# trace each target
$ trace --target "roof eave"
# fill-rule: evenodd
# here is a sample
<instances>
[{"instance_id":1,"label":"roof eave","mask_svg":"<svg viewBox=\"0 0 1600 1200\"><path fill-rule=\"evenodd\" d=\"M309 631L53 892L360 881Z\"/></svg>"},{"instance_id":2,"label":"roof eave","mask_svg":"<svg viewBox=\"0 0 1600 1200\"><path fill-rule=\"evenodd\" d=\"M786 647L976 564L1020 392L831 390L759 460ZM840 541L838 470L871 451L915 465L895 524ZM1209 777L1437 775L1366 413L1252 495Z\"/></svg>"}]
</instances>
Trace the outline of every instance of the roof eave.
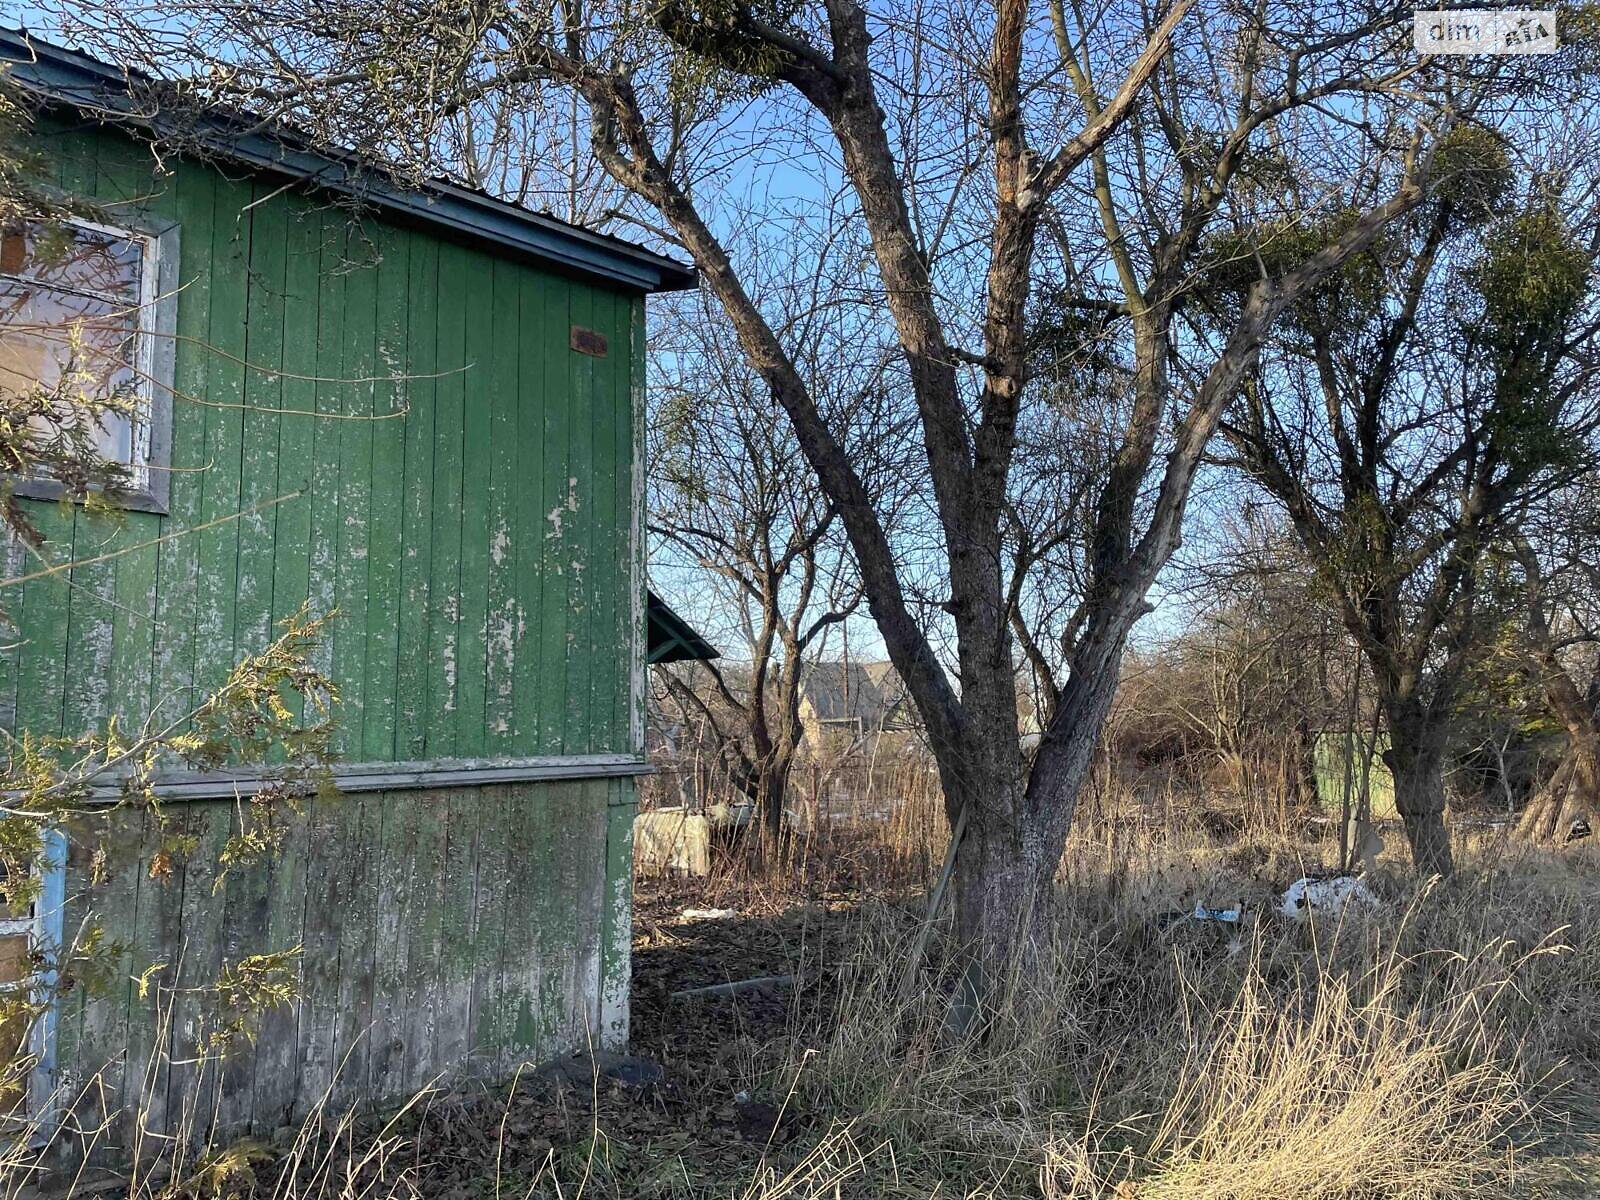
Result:
<instances>
[{"instance_id":1,"label":"roof eave","mask_svg":"<svg viewBox=\"0 0 1600 1200\"><path fill-rule=\"evenodd\" d=\"M669 258L439 180L414 190L399 186L357 160L311 149L259 131L239 131L229 120L203 113L182 132L212 154L261 171L303 181L312 186L355 198L396 221L440 228L532 258L565 271L593 277L649 294L696 287L695 270ZM160 135L162 123L134 111L122 73L94 59L6 29L0 29L0 60L11 66L11 78L35 98Z\"/></svg>"},{"instance_id":2,"label":"roof eave","mask_svg":"<svg viewBox=\"0 0 1600 1200\"><path fill-rule=\"evenodd\" d=\"M647 661L652 664L686 661L710 661L720 657L720 652L713 647L663 600L652 591L647 591L647 602L649 631L655 638L655 644L647 649Z\"/></svg>"}]
</instances>

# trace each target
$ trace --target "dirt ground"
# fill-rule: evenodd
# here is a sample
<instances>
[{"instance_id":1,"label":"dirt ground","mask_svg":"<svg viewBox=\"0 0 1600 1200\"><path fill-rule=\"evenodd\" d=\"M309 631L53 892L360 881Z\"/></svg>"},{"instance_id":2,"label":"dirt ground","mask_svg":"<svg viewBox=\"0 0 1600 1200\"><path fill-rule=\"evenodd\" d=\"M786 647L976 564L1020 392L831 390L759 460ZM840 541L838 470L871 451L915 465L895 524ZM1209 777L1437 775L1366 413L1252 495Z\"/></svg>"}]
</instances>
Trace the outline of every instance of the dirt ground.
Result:
<instances>
[{"instance_id":1,"label":"dirt ground","mask_svg":"<svg viewBox=\"0 0 1600 1200\"><path fill-rule=\"evenodd\" d=\"M712 1051L745 1042L763 1044L787 1033L795 988L779 984L742 989L732 994L674 998L674 993L758 978L792 976L801 971L814 973L832 938L837 938L858 897L841 891L804 900L770 902L756 909L707 906L694 880L641 879L636 893L632 993L632 1040L635 1053L654 1058L670 1069L683 1069Z\"/></svg>"}]
</instances>

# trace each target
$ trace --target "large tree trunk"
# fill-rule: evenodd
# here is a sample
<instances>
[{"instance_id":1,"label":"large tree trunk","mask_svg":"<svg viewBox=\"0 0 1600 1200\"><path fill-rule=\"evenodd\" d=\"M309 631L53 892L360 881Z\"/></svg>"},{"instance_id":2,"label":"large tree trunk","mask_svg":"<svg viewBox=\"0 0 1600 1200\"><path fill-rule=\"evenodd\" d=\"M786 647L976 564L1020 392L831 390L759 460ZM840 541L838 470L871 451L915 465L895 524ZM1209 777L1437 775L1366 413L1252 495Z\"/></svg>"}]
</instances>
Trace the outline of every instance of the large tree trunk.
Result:
<instances>
[{"instance_id":1,"label":"large tree trunk","mask_svg":"<svg viewBox=\"0 0 1600 1200\"><path fill-rule=\"evenodd\" d=\"M1397 807L1405 829L1415 867L1422 873L1448 875L1454 870L1450 838L1444 821L1445 801L1443 781L1444 738L1415 701L1404 700L1387 704L1390 744L1383 756L1392 773Z\"/></svg>"},{"instance_id":2,"label":"large tree trunk","mask_svg":"<svg viewBox=\"0 0 1600 1200\"><path fill-rule=\"evenodd\" d=\"M1048 936L1049 882L1054 868L1029 859L1019 825L980 822L976 827L969 821L957 858L955 923L965 968L960 990L950 1014L952 1030L963 1034L983 1025L1004 1004L1009 985L1026 976L1039 959L1042 938Z\"/></svg>"},{"instance_id":3,"label":"large tree trunk","mask_svg":"<svg viewBox=\"0 0 1600 1200\"><path fill-rule=\"evenodd\" d=\"M1060 851L1033 845L1026 801L1028 776L1019 736L1014 675L975 658L968 661L963 685L970 725L958 743L935 746L948 815L953 828L962 824L961 815L965 809L964 833L955 858L954 895L955 930L965 961L963 988L951 1016L958 1029L969 1028L974 1018L986 1019L992 1007L1003 1000L1005 977L1029 968Z\"/></svg>"},{"instance_id":4,"label":"large tree trunk","mask_svg":"<svg viewBox=\"0 0 1600 1200\"><path fill-rule=\"evenodd\" d=\"M795 741L786 736L758 766L757 793L754 798L755 812L762 828L762 846L766 853L776 854L789 831L784 819L789 803L789 783L794 779L795 757Z\"/></svg>"},{"instance_id":5,"label":"large tree trunk","mask_svg":"<svg viewBox=\"0 0 1600 1200\"><path fill-rule=\"evenodd\" d=\"M1594 702L1583 695L1549 644L1548 635L1541 622L1540 631L1544 634L1536 653L1547 702L1566 728L1569 749L1551 779L1529 803L1518 826L1520 834L1542 844L1562 844L1591 836L1600 812L1600 726L1596 722Z\"/></svg>"},{"instance_id":6,"label":"large tree trunk","mask_svg":"<svg viewBox=\"0 0 1600 1200\"><path fill-rule=\"evenodd\" d=\"M775 851L780 844L784 831L784 815L787 798L790 763L786 760L779 762L768 762L760 767L757 802L756 806L762 834L762 841L767 852Z\"/></svg>"},{"instance_id":7,"label":"large tree trunk","mask_svg":"<svg viewBox=\"0 0 1600 1200\"><path fill-rule=\"evenodd\" d=\"M1047 956L1053 912L1054 884L1072 817L1091 772L1100 734L1116 691L1124 635L1103 632L1087 638L1029 768L1025 768L1018 735L1014 693L1006 697L1013 678L1009 672L993 680L992 695L978 703L976 687L966 693L976 729L965 746L941 748L941 774L953 822L964 805L968 808L966 831L956 859L956 932L968 955L963 992L954 1014L963 1028L1004 997L1010 983L1027 978Z\"/></svg>"},{"instance_id":8,"label":"large tree trunk","mask_svg":"<svg viewBox=\"0 0 1600 1200\"><path fill-rule=\"evenodd\" d=\"M1518 824L1518 833L1539 844L1559 845L1582 840L1593 835L1600 809L1600 756L1592 745L1573 744L1549 781L1529 802Z\"/></svg>"},{"instance_id":9,"label":"large tree trunk","mask_svg":"<svg viewBox=\"0 0 1600 1200\"><path fill-rule=\"evenodd\" d=\"M1008 733L995 729L996 722L988 722L990 738L972 737L962 749L947 748L940 758L941 780L952 827L959 822L961 809L967 809L965 832L956 856L955 891L956 928L959 939L981 959L998 962L1008 952L1021 906L1040 892L1040 866L1024 861L1023 782L1014 716ZM1005 757L1003 739L1011 743L1018 761L1010 767L998 761Z\"/></svg>"},{"instance_id":10,"label":"large tree trunk","mask_svg":"<svg viewBox=\"0 0 1600 1200\"><path fill-rule=\"evenodd\" d=\"M941 756L941 772L952 813L969 806L966 830L956 860L955 914L957 935L967 955L962 989L951 1015L954 1028L963 1032L983 1023L1014 989L1039 982L1038 969L1048 962L1054 912L1054 884L1075 808L1092 772L1094 757L1119 678L1121 638L1114 638L1104 655L1085 655L1071 675L1028 771L1024 769L1013 698L1009 708L983 707L984 730L960 751Z\"/></svg>"}]
</instances>

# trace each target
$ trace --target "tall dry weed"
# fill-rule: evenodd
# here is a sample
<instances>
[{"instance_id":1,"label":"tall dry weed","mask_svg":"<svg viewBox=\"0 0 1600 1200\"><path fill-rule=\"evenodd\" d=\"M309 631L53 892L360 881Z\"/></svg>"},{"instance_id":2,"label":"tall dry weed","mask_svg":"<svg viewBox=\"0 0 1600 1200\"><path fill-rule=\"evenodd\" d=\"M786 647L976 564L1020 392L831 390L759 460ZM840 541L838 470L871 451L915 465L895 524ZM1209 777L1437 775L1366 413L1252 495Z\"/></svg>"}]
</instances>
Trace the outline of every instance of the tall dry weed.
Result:
<instances>
[{"instance_id":1,"label":"tall dry weed","mask_svg":"<svg viewBox=\"0 0 1600 1200\"><path fill-rule=\"evenodd\" d=\"M902 952L915 926L902 912L882 911L864 919L855 954L841 967L834 1022L797 1037L792 1064L806 1074L807 1103L824 1112L847 1112L894 1145L899 1173L943 1194L1071 1198L1144 1196L1186 1200L1346 1200L1504 1196L1542 1176L1520 1166L1551 1119L1562 1071L1591 1050L1600 995L1600 944L1584 915L1600 896L1600 875L1590 857L1480 855L1451 882L1417 884L1398 874L1373 880L1379 907L1300 925L1270 912L1265 872L1297 873L1309 863L1279 842L1219 844L1168 830L1137 845L1124 828L1122 853L1112 860L1094 840L1080 841L1063 871L1063 902L1038 976L1012 981L976 1038L956 1039L945 1028L955 948L940 943L908 989ZM1172 912L1241 895L1257 910L1241 928L1172 918Z\"/></svg>"}]
</instances>

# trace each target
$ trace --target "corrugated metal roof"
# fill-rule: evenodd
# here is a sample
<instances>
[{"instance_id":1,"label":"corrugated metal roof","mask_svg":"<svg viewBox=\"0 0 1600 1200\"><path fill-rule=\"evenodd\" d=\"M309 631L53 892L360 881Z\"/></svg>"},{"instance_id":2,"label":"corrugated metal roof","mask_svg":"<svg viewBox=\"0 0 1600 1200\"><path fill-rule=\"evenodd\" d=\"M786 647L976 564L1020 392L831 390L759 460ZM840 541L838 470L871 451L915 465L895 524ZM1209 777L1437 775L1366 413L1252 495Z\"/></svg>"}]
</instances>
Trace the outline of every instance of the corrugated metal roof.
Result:
<instances>
[{"instance_id":1,"label":"corrugated metal roof","mask_svg":"<svg viewBox=\"0 0 1600 1200\"><path fill-rule=\"evenodd\" d=\"M285 127L221 108L204 111L183 126L183 136L200 144L206 152L259 170L302 180L312 186L355 198L395 221L437 229L560 269L646 292L674 290L695 286L695 271L679 262L618 238L588 230L446 180L431 180L414 189L397 184L371 163L353 154L315 147ZM21 88L47 103L68 106L97 119L134 126L158 135L167 132L160 116L140 112L129 89L129 78L152 82L134 72L107 64L82 52L58 46L25 31L0 27L0 61Z\"/></svg>"}]
</instances>

